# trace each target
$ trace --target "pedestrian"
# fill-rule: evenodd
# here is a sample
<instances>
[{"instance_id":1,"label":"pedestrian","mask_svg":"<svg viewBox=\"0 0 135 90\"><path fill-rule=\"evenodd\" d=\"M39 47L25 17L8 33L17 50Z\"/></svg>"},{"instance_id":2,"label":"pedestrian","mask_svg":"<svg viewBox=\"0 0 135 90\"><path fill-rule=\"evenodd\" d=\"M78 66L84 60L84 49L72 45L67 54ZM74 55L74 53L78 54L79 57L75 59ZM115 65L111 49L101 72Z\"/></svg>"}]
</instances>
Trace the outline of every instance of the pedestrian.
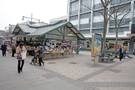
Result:
<instances>
[{"instance_id":1,"label":"pedestrian","mask_svg":"<svg viewBox=\"0 0 135 90\"><path fill-rule=\"evenodd\" d=\"M15 44L12 44L12 56L13 58L16 51L16 47Z\"/></svg>"},{"instance_id":2,"label":"pedestrian","mask_svg":"<svg viewBox=\"0 0 135 90\"><path fill-rule=\"evenodd\" d=\"M123 55L124 49L122 44L121 47L119 49L119 56L120 62L123 57Z\"/></svg>"},{"instance_id":3,"label":"pedestrian","mask_svg":"<svg viewBox=\"0 0 135 90\"><path fill-rule=\"evenodd\" d=\"M2 52L2 56L6 56L6 54L7 46L5 42L1 47Z\"/></svg>"},{"instance_id":4,"label":"pedestrian","mask_svg":"<svg viewBox=\"0 0 135 90\"><path fill-rule=\"evenodd\" d=\"M44 47L40 46L40 50L36 51L38 52L39 64L39 66L41 66L41 62L42 62L44 66L44 63L42 59L43 57L43 48Z\"/></svg>"},{"instance_id":5,"label":"pedestrian","mask_svg":"<svg viewBox=\"0 0 135 90\"><path fill-rule=\"evenodd\" d=\"M18 73L22 72L23 67L24 63L24 58L22 61L21 56L20 57L19 59L19 54L20 56L22 54L20 53L27 52L26 48L22 45L25 45L21 42L16 49L16 51L18 62Z\"/></svg>"}]
</instances>

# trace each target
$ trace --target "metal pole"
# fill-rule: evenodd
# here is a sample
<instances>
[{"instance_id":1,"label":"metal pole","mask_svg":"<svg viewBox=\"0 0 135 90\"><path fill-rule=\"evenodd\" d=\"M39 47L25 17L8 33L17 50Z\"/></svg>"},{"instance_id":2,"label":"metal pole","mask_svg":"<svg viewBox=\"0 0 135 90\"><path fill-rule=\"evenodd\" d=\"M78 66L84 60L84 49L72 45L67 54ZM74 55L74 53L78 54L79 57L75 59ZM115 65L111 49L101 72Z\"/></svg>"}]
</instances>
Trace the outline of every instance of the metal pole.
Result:
<instances>
[{"instance_id":1,"label":"metal pole","mask_svg":"<svg viewBox=\"0 0 135 90\"><path fill-rule=\"evenodd\" d=\"M43 37L43 47L45 51L45 45L44 47L45 41L45 34Z\"/></svg>"},{"instance_id":2,"label":"metal pole","mask_svg":"<svg viewBox=\"0 0 135 90\"><path fill-rule=\"evenodd\" d=\"M77 49L77 54L79 54L79 48L78 46ZM79 40L77 38L77 45L79 46Z\"/></svg>"}]
</instances>

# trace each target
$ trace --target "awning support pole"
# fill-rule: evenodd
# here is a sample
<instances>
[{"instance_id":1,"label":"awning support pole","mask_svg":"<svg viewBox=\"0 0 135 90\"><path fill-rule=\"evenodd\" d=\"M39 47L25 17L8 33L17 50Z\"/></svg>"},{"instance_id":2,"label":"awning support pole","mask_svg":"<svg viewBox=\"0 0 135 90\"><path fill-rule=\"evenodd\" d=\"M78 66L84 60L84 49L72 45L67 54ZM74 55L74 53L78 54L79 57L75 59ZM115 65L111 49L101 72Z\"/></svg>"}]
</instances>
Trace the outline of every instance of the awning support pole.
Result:
<instances>
[{"instance_id":1,"label":"awning support pole","mask_svg":"<svg viewBox=\"0 0 135 90\"><path fill-rule=\"evenodd\" d=\"M63 36L63 43L65 40L65 36ZM64 51L64 46L63 49Z\"/></svg>"},{"instance_id":2,"label":"awning support pole","mask_svg":"<svg viewBox=\"0 0 135 90\"><path fill-rule=\"evenodd\" d=\"M45 51L45 45L44 47L45 43L45 34L43 37L43 47Z\"/></svg>"},{"instance_id":3,"label":"awning support pole","mask_svg":"<svg viewBox=\"0 0 135 90\"><path fill-rule=\"evenodd\" d=\"M77 49L77 54L79 54L79 48L78 46ZM79 46L79 40L77 38L77 45Z\"/></svg>"}]
</instances>

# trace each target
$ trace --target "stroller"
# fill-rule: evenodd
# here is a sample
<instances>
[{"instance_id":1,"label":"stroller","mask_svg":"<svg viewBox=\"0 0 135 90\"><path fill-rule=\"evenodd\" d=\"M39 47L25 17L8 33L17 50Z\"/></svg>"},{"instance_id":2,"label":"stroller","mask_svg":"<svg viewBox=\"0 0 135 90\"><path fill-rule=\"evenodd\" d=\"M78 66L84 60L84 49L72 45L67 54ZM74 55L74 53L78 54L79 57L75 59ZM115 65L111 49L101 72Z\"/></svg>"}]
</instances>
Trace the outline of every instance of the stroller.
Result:
<instances>
[{"instance_id":1,"label":"stroller","mask_svg":"<svg viewBox=\"0 0 135 90\"><path fill-rule=\"evenodd\" d=\"M39 58L38 59L38 54L36 52L35 54L30 63L30 64L34 64L34 65L38 64Z\"/></svg>"}]
</instances>

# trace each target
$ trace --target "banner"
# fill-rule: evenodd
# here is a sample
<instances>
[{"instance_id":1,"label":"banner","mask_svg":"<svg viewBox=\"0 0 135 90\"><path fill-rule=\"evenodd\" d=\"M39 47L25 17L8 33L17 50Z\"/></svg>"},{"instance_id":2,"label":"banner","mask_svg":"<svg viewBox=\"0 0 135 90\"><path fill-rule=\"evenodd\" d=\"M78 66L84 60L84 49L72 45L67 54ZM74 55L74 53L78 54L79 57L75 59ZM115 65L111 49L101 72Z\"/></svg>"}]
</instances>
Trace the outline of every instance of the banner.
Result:
<instances>
[{"instance_id":1,"label":"banner","mask_svg":"<svg viewBox=\"0 0 135 90\"><path fill-rule=\"evenodd\" d=\"M92 35L92 46L91 50L92 48L91 56L94 56L101 55L101 42L102 38L101 34L98 34L96 33Z\"/></svg>"}]
</instances>

